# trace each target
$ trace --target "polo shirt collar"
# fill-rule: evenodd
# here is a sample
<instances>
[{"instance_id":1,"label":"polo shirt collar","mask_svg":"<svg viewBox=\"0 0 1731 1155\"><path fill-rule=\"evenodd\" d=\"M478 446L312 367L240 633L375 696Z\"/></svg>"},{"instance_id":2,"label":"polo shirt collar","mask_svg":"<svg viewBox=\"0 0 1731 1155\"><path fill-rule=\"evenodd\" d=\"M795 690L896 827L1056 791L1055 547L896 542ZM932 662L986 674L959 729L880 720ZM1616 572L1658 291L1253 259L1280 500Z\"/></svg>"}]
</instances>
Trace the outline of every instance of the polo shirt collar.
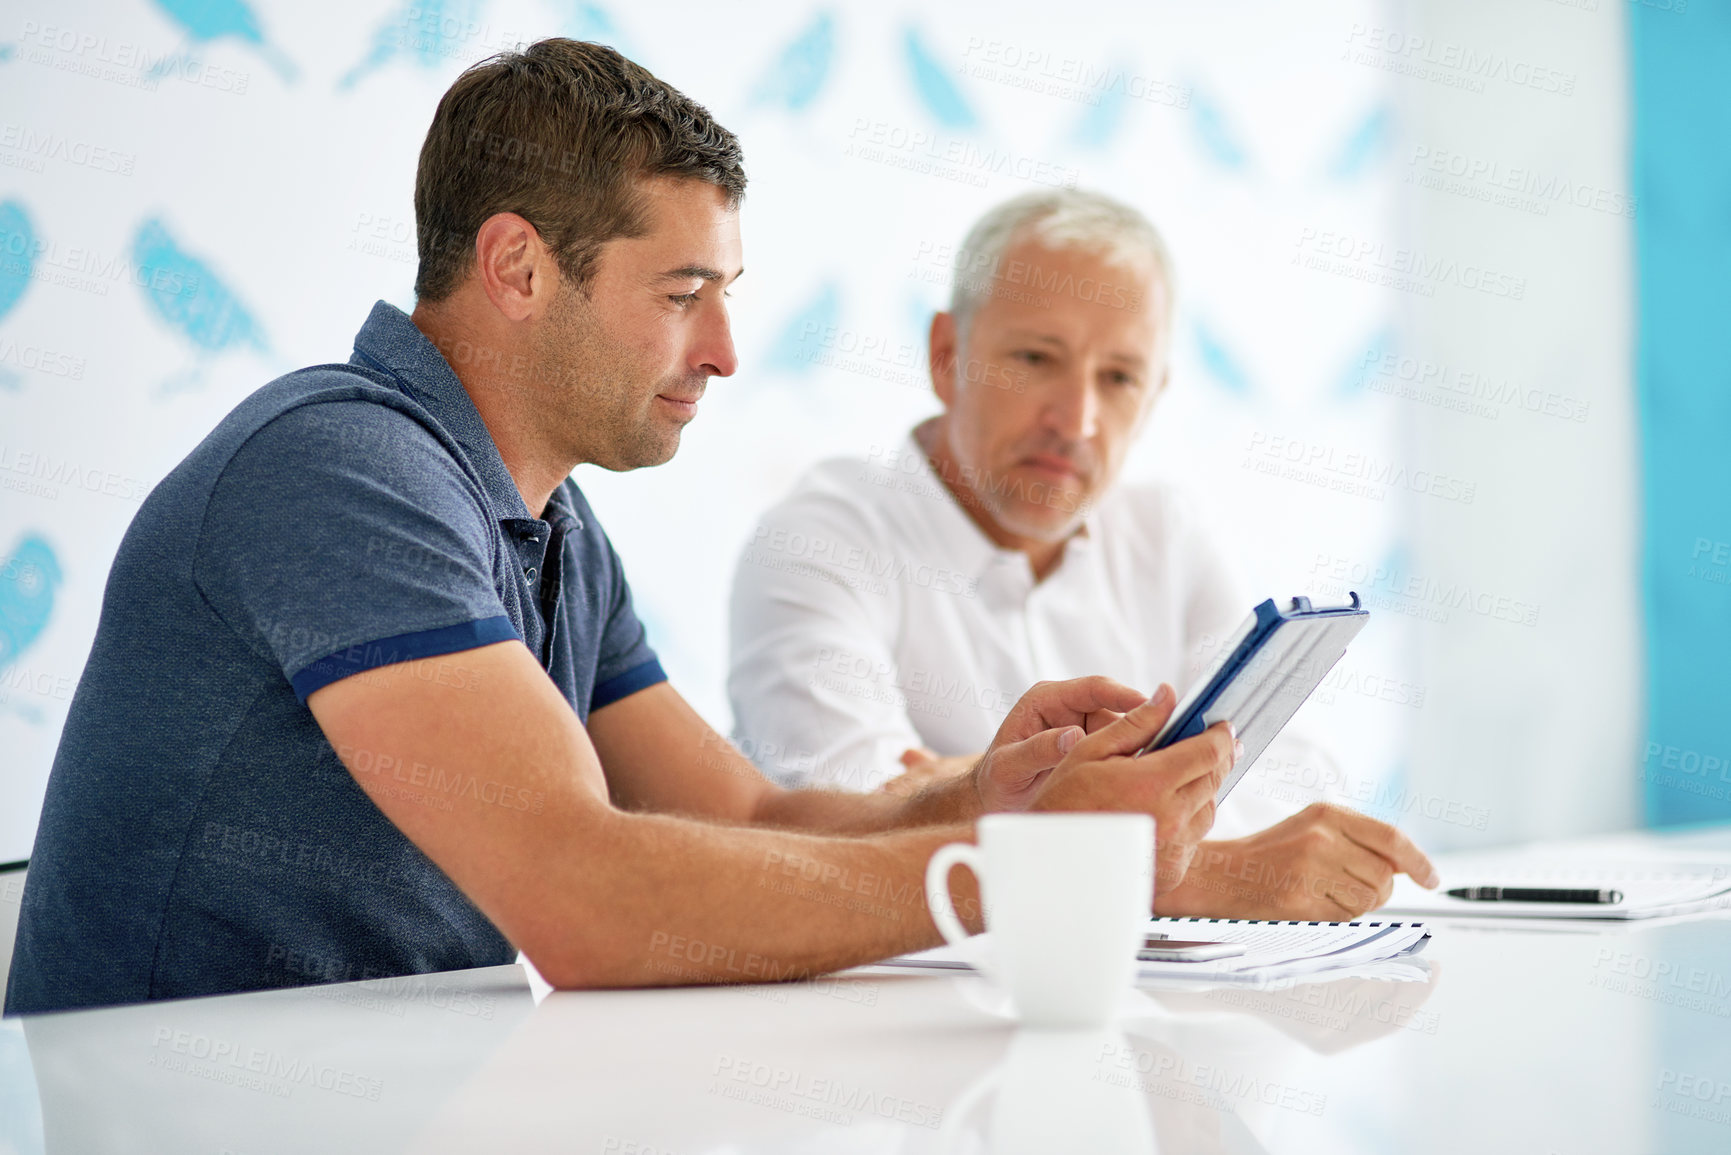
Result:
<instances>
[{"instance_id":1,"label":"polo shirt collar","mask_svg":"<svg viewBox=\"0 0 1731 1155\"><path fill-rule=\"evenodd\" d=\"M502 521L534 520L504 463L495 442L464 387L440 351L402 310L380 299L355 337L353 363L363 363L390 374L405 393L420 404L463 449Z\"/></svg>"}]
</instances>

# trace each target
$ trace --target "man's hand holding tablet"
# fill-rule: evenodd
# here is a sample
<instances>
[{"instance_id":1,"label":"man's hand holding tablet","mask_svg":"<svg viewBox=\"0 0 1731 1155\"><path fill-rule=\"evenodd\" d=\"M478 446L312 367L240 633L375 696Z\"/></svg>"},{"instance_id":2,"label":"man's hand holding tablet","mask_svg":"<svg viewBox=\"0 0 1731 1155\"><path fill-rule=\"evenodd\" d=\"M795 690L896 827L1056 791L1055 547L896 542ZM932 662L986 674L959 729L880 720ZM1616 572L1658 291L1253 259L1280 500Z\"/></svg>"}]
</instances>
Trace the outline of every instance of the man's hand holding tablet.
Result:
<instances>
[{"instance_id":1,"label":"man's hand holding tablet","mask_svg":"<svg viewBox=\"0 0 1731 1155\"><path fill-rule=\"evenodd\" d=\"M1106 709L1067 721L1049 740L1065 751L1056 766L1030 774L1016 774L988 754L974 769L976 786L987 809L1021 809L1016 804L1033 791L1028 809L1058 811L1139 811L1155 817L1157 849L1156 894L1177 886L1215 818L1215 794L1231 768L1240 748L1226 723L1218 724L1193 737L1151 753L1137 754L1169 719L1177 698L1171 687L1163 684L1148 701L1139 700L1120 716ZM1012 712L1003 727L1033 724ZM1087 689L1098 700L1117 702L1098 688ZM1005 751L1003 728L993 748Z\"/></svg>"},{"instance_id":2,"label":"man's hand holding tablet","mask_svg":"<svg viewBox=\"0 0 1731 1155\"><path fill-rule=\"evenodd\" d=\"M1102 677L1042 685L1019 701L970 773L983 810L1141 811L1155 817L1157 833L1156 909L1163 914L1223 917L1338 920L1357 916L1388 901L1394 873L1405 872L1425 886L1437 886L1436 870L1412 842L1394 827L1347 809L1320 803L1249 837L1199 846L1213 824L1216 805L1334 664L1367 616L1355 595L1351 606L1316 611L1306 599L1293 599L1287 610L1265 601L1181 704L1165 684L1146 702L1134 691ZM1243 743L1225 716L1245 719L1256 745L1248 760Z\"/></svg>"},{"instance_id":3,"label":"man's hand holding tablet","mask_svg":"<svg viewBox=\"0 0 1731 1155\"><path fill-rule=\"evenodd\" d=\"M1013 771L1020 759L1019 753L996 765L1001 779L994 783L992 755L982 758L973 771L983 798L1018 798L1017 789L1035 789L1030 810L1143 811L1156 819L1157 858L1155 912L1164 915L1236 918L1341 920L1355 918L1387 902L1396 872L1433 889L1440 881L1430 860L1398 828L1348 809L1320 802L1264 830L1237 840L1203 842L1215 819L1216 793L1244 752L1224 721L1195 736L1148 753L1137 753L1169 719L1177 702L1171 686L1161 685L1152 698L1113 718L1099 710L1082 724L1044 732L1042 742L1057 742L1068 750L1056 767L1032 775L1032 784ZM1106 688L1087 689L1099 702L1120 699ZM1002 730L994 749L1013 752ZM1022 809L1014 804L986 809Z\"/></svg>"}]
</instances>

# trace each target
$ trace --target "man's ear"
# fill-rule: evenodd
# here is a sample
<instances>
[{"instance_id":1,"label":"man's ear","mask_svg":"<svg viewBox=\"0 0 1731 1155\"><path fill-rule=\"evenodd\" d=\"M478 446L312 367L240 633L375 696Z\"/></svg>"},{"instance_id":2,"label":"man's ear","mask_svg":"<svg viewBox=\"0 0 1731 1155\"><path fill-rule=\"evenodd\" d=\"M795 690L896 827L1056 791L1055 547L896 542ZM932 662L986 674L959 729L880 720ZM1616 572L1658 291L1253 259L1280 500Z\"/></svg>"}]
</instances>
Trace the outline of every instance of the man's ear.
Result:
<instances>
[{"instance_id":1,"label":"man's ear","mask_svg":"<svg viewBox=\"0 0 1731 1155\"><path fill-rule=\"evenodd\" d=\"M490 301L509 321L521 321L531 317L557 289L556 265L534 226L517 213L497 213L483 222L476 234L476 271L481 285Z\"/></svg>"},{"instance_id":2,"label":"man's ear","mask_svg":"<svg viewBox=\"0 0 1731 1155\"><path fill-rule=\"evenodd\" d=\"M952 409L957 383L957 332L953 314L941 311L934 314L929 331L928 363L934 391L947 410Z\"/></svg>"}]
</instances>

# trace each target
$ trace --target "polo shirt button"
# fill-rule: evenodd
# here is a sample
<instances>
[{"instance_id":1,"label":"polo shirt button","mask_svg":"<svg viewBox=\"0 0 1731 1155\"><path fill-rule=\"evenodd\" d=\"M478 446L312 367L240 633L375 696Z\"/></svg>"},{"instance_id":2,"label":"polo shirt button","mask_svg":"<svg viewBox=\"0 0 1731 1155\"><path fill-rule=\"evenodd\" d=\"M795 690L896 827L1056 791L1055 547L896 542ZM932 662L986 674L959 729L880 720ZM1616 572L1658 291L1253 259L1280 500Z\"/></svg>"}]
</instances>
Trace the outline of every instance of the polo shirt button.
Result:
<instances>
[{"instance_id":1,"label":"polo shirt button","mask_svg":"<svg viewBox=\"0 0 1731 1155\"><path fill-rule=\"evenodd\" d=\"M532 566L528 566L523 568L525 577L531 581L535 581L537 574L537 568Z\"/></svg>"}]
</instances>

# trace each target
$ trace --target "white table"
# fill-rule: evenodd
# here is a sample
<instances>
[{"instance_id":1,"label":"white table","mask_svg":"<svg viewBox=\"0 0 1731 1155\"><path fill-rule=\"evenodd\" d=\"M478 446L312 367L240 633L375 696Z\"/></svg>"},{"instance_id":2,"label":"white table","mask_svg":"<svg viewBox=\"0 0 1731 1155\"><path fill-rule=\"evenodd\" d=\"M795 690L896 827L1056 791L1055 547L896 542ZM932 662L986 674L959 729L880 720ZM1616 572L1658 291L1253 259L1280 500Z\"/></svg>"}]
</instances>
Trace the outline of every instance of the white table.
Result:
<instances>
[{"instance_id":1,"label":"white table","mask_svg":"<svg viewBox=\"0 0 1731 1155\"><path fill-rule=\"evenodd\" d=\"M0 1149L100 1152L566 1151L644 1155L981 1151L1633 1153L1731 1151L1731 917L1715 915L1650 925L1436 923L1430 983L1394 984L1351 979L1275 992L1139 992L1140 1008L1115 1031L1073 1036L1021 1032L994 1012L979 980L866 971L815 983L742 988L551 994L538 1003L519 966L37 1017L0 1025ZM1731 829L1670 838L1622 837L1621 847L1687 847L1731 857Z\"/></svg>"}]
</instances>

